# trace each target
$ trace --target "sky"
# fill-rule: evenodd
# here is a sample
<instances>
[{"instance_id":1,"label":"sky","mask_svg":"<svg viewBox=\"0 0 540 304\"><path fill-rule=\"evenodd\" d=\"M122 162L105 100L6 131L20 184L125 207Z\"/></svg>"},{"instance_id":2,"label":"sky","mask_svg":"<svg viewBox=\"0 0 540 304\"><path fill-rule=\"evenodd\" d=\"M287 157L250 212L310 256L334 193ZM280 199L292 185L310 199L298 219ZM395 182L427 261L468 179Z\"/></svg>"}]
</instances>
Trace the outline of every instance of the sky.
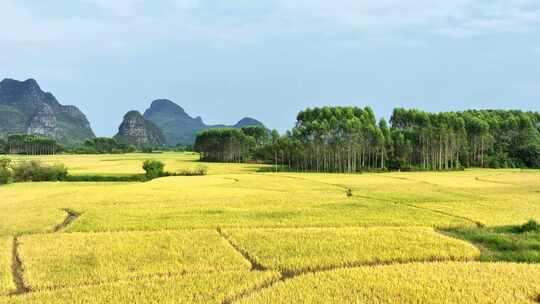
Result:
<instances>
[{"instance_id":1,"label":"sky","mask_svg":"<svg viewBox=\"0 0 540 304\"><path fill-rule=\"evenodd\" d=\"M512 108L540 111L540 1L536 0L269 0L34 0L0 0L0 78L36 79L43 90L52 92L62 104L74 104L86 113L96 134L100 136L114 136L123 116L129 110L144 111L154 99L167 98L179 104L192 116L201 116L207 124L232 124L246 116L257 118L269 127L284 131L293 127L298 111L310 107L329 105L371 106L379 117L389 117L394 107L417 108L428 111L462 110L472 108Z\"/></svg>"}]
</instances>

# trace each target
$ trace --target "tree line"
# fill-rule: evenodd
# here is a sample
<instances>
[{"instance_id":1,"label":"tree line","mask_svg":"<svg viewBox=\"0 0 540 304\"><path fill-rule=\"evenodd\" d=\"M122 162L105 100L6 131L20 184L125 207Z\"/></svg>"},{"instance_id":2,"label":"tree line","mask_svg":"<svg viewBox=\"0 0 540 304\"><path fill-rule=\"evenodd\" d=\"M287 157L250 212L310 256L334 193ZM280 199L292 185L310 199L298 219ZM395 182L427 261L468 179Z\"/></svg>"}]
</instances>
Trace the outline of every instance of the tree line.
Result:
<instances>
[{"instance_id":1,"label":"tree line","mask_svg":"<svg viewBox=\"0 0 540 304\"><path fill-rule=\"evenodd\" d=\"M256 149L259 149L267 145L268 132L264 127L258 126L249 126L240 128L217 128L204 130L198 133L196 139L194 147L195 151L200 152L201 160L215 162L234 162L238 163L247 161L251 159Z\"/></svg>"},{"instance_id":2,"label":"tree line","mask_svg":"<svg viewBox=\"0 0 540 304\"><path fill-rule=\"evenodd\" d=\"M513 110L472 110L460 112L431 113L413 109L409 110L400 108L394 110L389 123L384 118L377 121L371 108L345 107L323 107L303 110L299 113L294 128L280 136L275 130L257 139L242 129L221 129L207 130L198 134L195 147L205 161L240 162L254 159L269 162L287 170L317 172L343 172L350 173L368 170L454 170L470 167L510 168L540 168L540 113Z\"/></svg>"},{"instance_id":3,"label":"tree line","mask_svg":"<svg viewBox=\"0 0 540 304\"><path fill-rule=\"evenodd\" d=\"M35 135L11 135L4 139L0 138L0 152L6 154L13 154L36 155L53 155L61 151L62 147L53 139L46 137Z\"/></svg>"}]
</instances>

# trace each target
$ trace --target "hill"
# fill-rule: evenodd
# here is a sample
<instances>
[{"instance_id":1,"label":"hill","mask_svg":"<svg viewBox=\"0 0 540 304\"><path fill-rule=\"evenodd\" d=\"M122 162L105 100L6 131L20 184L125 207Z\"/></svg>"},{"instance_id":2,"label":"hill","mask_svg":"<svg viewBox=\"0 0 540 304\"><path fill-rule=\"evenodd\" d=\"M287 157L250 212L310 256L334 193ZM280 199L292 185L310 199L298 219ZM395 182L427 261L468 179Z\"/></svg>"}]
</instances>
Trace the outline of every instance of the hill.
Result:
<instances>
[{"instance_id":1,"label":"hill","mask_svg":"<svg viewBox=\"0 0 540 304\"><path fill-rule=\"evenodd\" d=\"M138 147L149 146L161 146L165 144L165 139L160 129L151 122L146 120L138 111L129 111L125 115L117 133L114 137L120 143L128 145L133 145Z\"/></svg>"},{"instance_id":2,"label":"hill","mask_svg":"<svg viewBox=\"0 0 540 304\"><path fill-rule=\"evenodd\" d=\"M167 145L173 146L178 144L187 145L193 144L195 140L197 132L210 128L231 127L239 128L244 126L253 125L258 125L265 126L256 119L245 117L232 126L224 125L206 125L200 116L193 118L179 105L167 99L159 99L152 102L150 108L145 111L143 116L146 120L150 121L160 128L166 140Z\"/></svg>"},{"instance_id":3,"label":"hill","mask_svg":"<svg viewBox=\"0 0 540 304\"><path fill-rule=\"evenodd\" d=\"M76 106L60 104L52 93L42 91L37 82L33 79L29 79L25 81L21 81L10 79L5 79L0 82L0 136L6 136L10 134L23 134L40 135L52 138L63 144L71 144L81 142L89 138L95 137L89 122L86 117Z\"/></svg>"}]
</instances>

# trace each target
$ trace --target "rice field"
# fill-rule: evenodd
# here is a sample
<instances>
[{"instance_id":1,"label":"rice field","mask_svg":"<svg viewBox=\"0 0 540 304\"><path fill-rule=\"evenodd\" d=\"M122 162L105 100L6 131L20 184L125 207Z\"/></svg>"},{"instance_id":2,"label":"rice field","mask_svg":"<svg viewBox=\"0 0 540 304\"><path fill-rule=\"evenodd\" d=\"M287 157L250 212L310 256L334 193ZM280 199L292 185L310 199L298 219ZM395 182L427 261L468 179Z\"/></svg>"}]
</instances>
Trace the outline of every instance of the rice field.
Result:
<instances>
[{"instance_id":1,"label":"rice field","mask_svg":"<svg viewBox=\"0 0 540 304\"><path fill-rule=\"evenodd\" d=\"M0 297L7 295L12 292L15 288L13 281L11 269L12 261L12 238L2 237L0 240Z\"/></svg>"},{"instance_id":2,"label":"rice field","mask_svg":"<svg viewBox=\"0 0 540 304\"><path fill-rule=\"evenodd\" d=\"M437 261L443 260L462 261L473 260L480 256L480 251L471 244L436 233L432 228L422 227L391 228L387 227L372 227L370 228L337 228L279 229L254 229L232 230L226 232L240 250L248 253L257 264L267 269L278 270L289 275L313 271L343 267L396 263L404 263L416 261Z\"/></svg>"},{"instance_id":3,"label":"rice field","mask_svg":"<svg viewBox=\"0 0 540 304\"><path fill-rule=\"evenodd\" d=\"M159 232L86 233L45 234L20 237L20 258L25 261L24 279L30 289L35 290L74 286L90 285L105 282L167 274L204 273L230 271L248 271L252 265L237 252L215 231L165 231Z\"/></svg>"},{"instance_id":4,"label":"rice field","mask_svg":"<svg viewBox=\"0 0 540 304\"><path fill-rule=\"evenodd\" d=\"M351 269L339 269L326 272L306 274L274 285L244 299L239 303L370 303L396 303L478 303L482 304L495 303L520 303L527 304L534 303L540 293L540 266L498 263L421 263L415 264L366 267Z\"/></svg>"},{"instance_id":5,"label":"rice field","mask_svg":"<svg viewBox=\"0 0 540 304\"><path fill-rule=\"evenodd\" d=\"M466 303L534 303L540 295L539 233L492 235L533 219L540 222L540 170L468 170L461 172L382 173L374 174L261 173L257 164L208 164L208 176L158 178L146 183L20 183L0 187L0 303ZM184 153L60 156L38 158L48 162L66 163L72 174L140 174L142 160L153 158L164 161L169 172L200 166L196 155ZM507 243L527 251L520 253ZM469 233L462 237L456 231Z\"/></svg>"}]
</instances>

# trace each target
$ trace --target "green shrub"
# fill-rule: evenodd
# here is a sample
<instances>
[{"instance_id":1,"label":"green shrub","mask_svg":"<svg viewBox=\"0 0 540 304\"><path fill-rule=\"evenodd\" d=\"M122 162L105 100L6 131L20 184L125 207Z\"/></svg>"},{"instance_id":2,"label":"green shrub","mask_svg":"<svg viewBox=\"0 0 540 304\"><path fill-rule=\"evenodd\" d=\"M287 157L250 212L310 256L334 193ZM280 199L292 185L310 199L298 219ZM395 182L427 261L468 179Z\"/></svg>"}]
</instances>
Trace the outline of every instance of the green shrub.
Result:
<instances>
[{"instance_id":1,"label":"green shrub","mask_svg":"<svg viewBox=\"0 0 540 304\"><path fill-rule=\"evenodd\" d=\"M201 165L192 170L186 169L179 172L173 175L180 176L203 176L207 174L207 167Z\"/></svg>"},{"instance_id":2,"label":"green shrub","mask_svg":"<svg viewBox=\"0 0 540 304\"><path fill-rule=\"evenodd\" d=\"M11 182L12 180L12 173L10 167L11 160L7 158L0 158L0 184L7 184Z\"/></svg>"},{"instance_id":3,"label":"green shrub","mask_svg":"<svg viewBox=\"0 0 540 304\"><path fill-rule=\"evenodd\" d=\"M521 233L533 232L540 231L540 224L534 220L531 220L526 223L516 228L516 232Z\"/></svg>"},{"instance_id":4,"label":"green shrub","mask_svg":"<svg viewBox=\"0 0 540 304\"><path fill-rule=\"evenodd\" d=\"M143 164L143 169L144 169L146 173L146 178L151 179L164 176L165 175L164 168L164 163L161 162L157 160L145 160Z\"/></svg>"},{"instance_id":5,"label":"green shrub","mask_svg":"<svg viewBox=\"0 0 540 304\"><path fill-rule=\"evenodd\" d=\"M12 167L13 169L13 177L16 182L35 181L58 181L66 179L68 172L67 168L62 164L47 165L37 160L33 160L29 161L22 161Z\"/></svg>"}]
</instances>

